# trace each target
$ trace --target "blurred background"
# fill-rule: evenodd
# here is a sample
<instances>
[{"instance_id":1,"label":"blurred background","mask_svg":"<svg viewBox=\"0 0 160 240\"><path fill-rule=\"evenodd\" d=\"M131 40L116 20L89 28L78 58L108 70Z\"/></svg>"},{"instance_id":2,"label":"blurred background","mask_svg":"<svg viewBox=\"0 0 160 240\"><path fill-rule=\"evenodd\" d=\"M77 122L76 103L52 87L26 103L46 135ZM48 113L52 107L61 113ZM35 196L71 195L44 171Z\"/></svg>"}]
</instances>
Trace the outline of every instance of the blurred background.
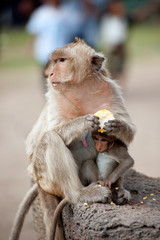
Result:
<instances>
[{"instance_id":1,"label":"blurred background","mask_svg":"<svg viewBox=\"0 0 160 240\"><path fill-rule=\"evenodd\" d=\"M135 160L134 168L138 171L151 177L160 177L160 85L160 1L156 0L125 0L121 1L115 0L68 0L64 1L56 0L0 0L0 120L1 124L0 129L0 157L1 161L0 174L0 186L1 190L0 209L0 240L7 240L19 203L30 186L30 181L27 171L27 160L25 154L25 139L39 115L45 103L45 99L44 94L46 90L45 79L43 75L43 71L50 52L56 48L73 41L75 36L81 37L90 45L99 51L103 51L107 58L107 65L114 79L116 79L122 87L128 111L137 127L137 132L134 140L129 149L129 151ZM26 219L21 236L22 240L32 239L36 239L36 235L33 229L31 211Z\"/></svg>"}]
</instances>

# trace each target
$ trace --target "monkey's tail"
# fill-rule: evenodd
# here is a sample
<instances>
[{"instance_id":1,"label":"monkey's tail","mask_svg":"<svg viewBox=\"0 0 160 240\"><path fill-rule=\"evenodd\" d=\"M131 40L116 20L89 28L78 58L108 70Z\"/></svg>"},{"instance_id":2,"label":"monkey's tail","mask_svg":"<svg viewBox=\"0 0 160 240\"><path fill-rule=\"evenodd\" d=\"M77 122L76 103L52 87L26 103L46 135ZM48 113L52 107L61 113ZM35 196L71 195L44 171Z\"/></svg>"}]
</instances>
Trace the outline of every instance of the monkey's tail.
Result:
<instances>
[{"instance_id":1,"label":"monkey's tail","mask_svg":"<svg viewBox=\"0 0 160 240\"><path fill-rule=\"evenodd\" d=\"M9 239L10 240L18 240L20 235L20 234L23 224L25 216L27 213L32 203L38 194L38 191L37 184L34 184L30 190L27 193L22 201L20 205L14 221L11 232Z\"/></svg>"},{"instance_id":2,"label":"monkey's tail","mask_svg":"<svg viewBox=\"0 0 160 240\"><path fill-rule=\"evenodd\" d=\"M59 217L62 211L62 210L64 207L68 202L66 198L62 199L64 200L60 200L62 201L60 202L55 210L54 214L52 227L51 232L50 240L54 240L55 237L56 227L58 220Z\"/></svg>"}]
</instances>

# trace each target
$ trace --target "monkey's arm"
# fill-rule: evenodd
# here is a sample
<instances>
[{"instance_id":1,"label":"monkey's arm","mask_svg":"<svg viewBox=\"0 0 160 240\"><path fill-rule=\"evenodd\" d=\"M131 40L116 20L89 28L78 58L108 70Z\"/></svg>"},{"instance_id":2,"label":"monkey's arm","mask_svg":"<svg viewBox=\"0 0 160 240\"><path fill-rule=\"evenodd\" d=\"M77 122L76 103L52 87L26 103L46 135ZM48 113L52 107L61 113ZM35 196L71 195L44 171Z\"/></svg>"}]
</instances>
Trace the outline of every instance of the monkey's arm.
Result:
<instances>
[{"instance_id":1,"label":"monkey's arm","mask_svg":"<svg viewBox=\"0 0 160 240\"><path fill-rule=\"evenodd\" d=\"M66 145L66 146L70 145L73 141L81 137L85 130L91 129L96 130L98 129L99 125L98 117L97 117L93 115L86 115L88 116L83 116L72 120L68 122L67 122L55 127L53 130L58 133L58 135L62 138Z\"/></svg>"},{"instance_id":2,"label":"monkey's arm","mask_svg":"<svg viewBox=\"0 0 160 240\"><path fill-rule=\"evenodd\" d=\"M111 185L116 182L119 178L120 177L131 167L133 166L134 162L134 161L131 157L130 159L126 159L117 166L111 174L110 174L108 179L107 180L108 184L107 184L110 189L111 187Z\"/></svg>"},{"instance_id":3,"label":"monkey's arm","mask_svg":"<svg viewBox=\"0 0 160 240\"><path fill-rule=\"evenodd\" d=\"M113 120L109 120L109 121L105 123L104 129L106 130L107 135L113 135L118 139L119 139L127 145L132 141L135 133L135 126L131 123L129 123L123 120L115 119Z\"/></svg>"},{"instance_id":4,"label":"monkey's arm","mask_svg":"<svg viewBox=\"0 0 160 240\"><path fill-rule=\"evenodd\" d=\"M111 188L111 185L115 183L121 176L123 176L128 169L133 166L134 162L133 158L130 156L125 146L120 146L117 144L114 145L109 151L112 157L119 163L115 169L112 172L109 176L105 181L105 185Z\"/></svg>"},{"instance_id":5,"label":"monkey's arm","mask_svg":"<svg viewBox=\"0 0 160 240\"><path fill-rule=\"evenodd\" d=\"M131 141L132 141L136 131L135 125L134 125L128 112L127 111L125 104L125 102L122 95L121 89L114 80L113 82L112 80L107 78L107 82L109 82L111 88L112 94L112 100L111 105L109 110L113 113L115 119L113 120L111 120L105 123L105 127L104 128L107 132L107 134L116 136L116 138L121 140L123 142L128 146Z\"/></svg>"}]
</instances>

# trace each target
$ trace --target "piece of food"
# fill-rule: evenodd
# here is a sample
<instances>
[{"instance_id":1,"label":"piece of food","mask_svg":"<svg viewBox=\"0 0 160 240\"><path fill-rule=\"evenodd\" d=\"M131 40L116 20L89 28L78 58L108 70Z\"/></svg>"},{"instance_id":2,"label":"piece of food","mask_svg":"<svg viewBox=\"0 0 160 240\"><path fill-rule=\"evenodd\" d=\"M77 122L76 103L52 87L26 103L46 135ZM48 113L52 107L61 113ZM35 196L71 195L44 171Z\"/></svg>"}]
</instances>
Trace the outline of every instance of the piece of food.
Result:
<instances>
[{"instance_id":1,"label":"piece of food","mask_svg":"<svg viewBox=\"0 0 160 240\"><path fill-rule=\"evenodd\" d=\"M108 120L113 120L114 118L113 114L108 110L104 109L102 110L101 110L95 113L94 115L99 117L100 125L101 129L97 129L99 130L97 131L102 133L106 131L103 129L104 125L104 123L110 121Z\"/></svg>"}]
</instances>

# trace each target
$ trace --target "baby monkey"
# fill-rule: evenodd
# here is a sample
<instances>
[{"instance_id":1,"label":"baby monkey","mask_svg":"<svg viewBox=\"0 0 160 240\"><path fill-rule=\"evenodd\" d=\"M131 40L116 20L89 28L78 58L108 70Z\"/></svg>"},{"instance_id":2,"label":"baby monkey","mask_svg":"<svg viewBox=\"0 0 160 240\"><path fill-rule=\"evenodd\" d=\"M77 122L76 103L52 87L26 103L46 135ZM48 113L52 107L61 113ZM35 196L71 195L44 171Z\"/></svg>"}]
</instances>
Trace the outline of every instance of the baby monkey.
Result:
<instances>
[{"instance_id":1,"label":"baby monkey","mask_svg":"<svg viewBox=\"0 0 160 240\"><path fill-rule=\"evenodd\" d=\"M92 136L95 143L96 150L98 151L98 155L96 161L96 162L99 172L100 185L105 186L110 188L112 192L112 197L113 201L117 204L124 204L130 200L131 196L129 192L123 187L123 181L124 175L129 168L133 166L134 162L134 161L128 152L127 146L121 141L114 136L109 135L108 136L106 132L103 133L97 132L93 131L95 132L92 132Z\"/></svg>"}]
</instances>

